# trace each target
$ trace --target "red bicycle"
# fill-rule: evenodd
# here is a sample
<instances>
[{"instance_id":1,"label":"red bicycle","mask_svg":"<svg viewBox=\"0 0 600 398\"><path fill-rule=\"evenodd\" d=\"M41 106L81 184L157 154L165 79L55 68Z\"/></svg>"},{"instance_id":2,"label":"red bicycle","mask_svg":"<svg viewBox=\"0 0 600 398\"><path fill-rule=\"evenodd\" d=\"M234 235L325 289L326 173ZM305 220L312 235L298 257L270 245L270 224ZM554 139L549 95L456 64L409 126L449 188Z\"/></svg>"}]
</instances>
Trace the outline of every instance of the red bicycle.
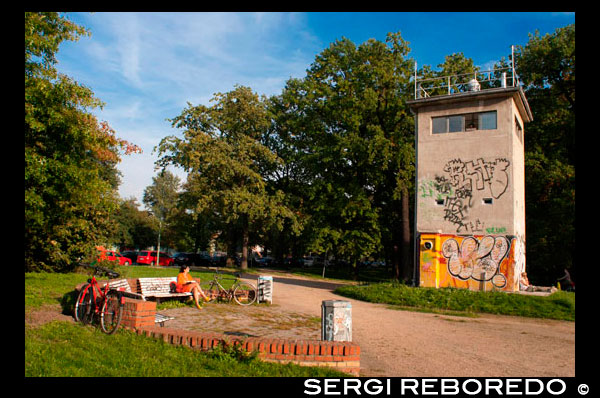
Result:
<instances>
[{"instance_id":1,"label":"red bicycle","mask_svg":"<svg viewBox=\"0 0 600 398\"><path fill-rule=\"evenodd\" d=\"M112 270L103 267L85 264L81 264L94 270L92 277L88 281L82 288L75 304L75 317L76 321L86 324L90 324L93 320L99 320L102 331L108 334L113 334L118 328L121 322L124 297L121 291L111 289L108 281L102 290L95 277L97 273L101 273L107 275L111 279L117 278L120 274Z\"/></svg>"}]
</instances>

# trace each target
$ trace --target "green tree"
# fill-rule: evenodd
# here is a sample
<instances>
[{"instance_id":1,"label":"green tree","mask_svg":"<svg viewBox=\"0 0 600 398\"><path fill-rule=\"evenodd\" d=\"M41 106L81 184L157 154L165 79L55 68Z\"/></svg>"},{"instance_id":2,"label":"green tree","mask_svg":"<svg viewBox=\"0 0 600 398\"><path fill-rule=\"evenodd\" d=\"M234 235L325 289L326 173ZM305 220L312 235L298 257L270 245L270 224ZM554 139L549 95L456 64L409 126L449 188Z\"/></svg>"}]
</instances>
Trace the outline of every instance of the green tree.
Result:
<instances>
[{"instance_id":1,"label":"green tree","mask_svg":"<svg viewBox=\"0 0 600 398\"><path fill-rule=\"evenodd\" d=\"M437 70L434 71L429 65L423 65L418 72L419 80L419 87L423 87L424 91L419 88L417 95L424 96L446 95L450 93L454 93L466 91L468 83L474 77L481 78L478 74L480 68L476 66L471 58L466 58L462 52L446 56L443 63L437 65Z\"/></svg>"},{"instance_id":2,"label":"green tree","mask_svg":"<svg viewBox=\"0 0 600 398\"><path fill-rule=\"evenodd\" d=\"M451 76L450 83L452 92L456 92L465 91L468 82L475 77L480 68L475 66L472 59L465 57L463 53L455 53L445 57L444 63L438 65L439 73L438 71L438 76Z\"/></svg>"},{"instance_id":3,"label":"green tree","mask_svg":"<svg viewBox=\"0 0 600 398\"><path fill-rule=\"evenodd\" d=\"M305 222L304 236L309 250L320 253L330 253L356 264L360 258L382 253L385 245L401 249L403 260L398 263L396 275L408 280L412 272L409 203L414 176L414 149L413 120L404 103L412 88L410 84L412 62L405 57L409 51L408 44L396 33L389 34L385 43L372 39L357 47L353 42L345 38L336 41L318 55L303 79L290 79L276 105L276 117L281 140L286 147L284 164L293 166L293 173L286 171L285 175L299 179L293 187L303 186L303 192L296 193L302 200L296 200L297 210L303 214ZM394 239L383 238L392 234Z\"/></svg>"},{"instance_id":4,"label":"green tree","mask_svg":"<svg viewBox=\"0 0 600 398\"><path fill-rule=\"evenodd\" d=\"M111 237L110 242L118 246L123 250L124 247L138 249L142 249L156 244L156 238L158 231L154 218L147 211L138 209L140 205L134 197L126 200L121 200L119 207L115 213L114 218L117 227L114 235Z\"/></svg>"},{"instance_id":5,"label":"green tree","mask_svg":"<svg viewBox=\"0 0 600 398\"><path fill-rule=\"evenodd\" d=\"M169 164L181 166L188 173L187 192L194 197L196 214L205 214L208 210L230 229L235 229L242 240L242 268L247 268L248 248L251 234L266 230L274 226L281 229L285 219L294 220L295 216L283 202L284 195L281 191L267 192L265 176L281 162L280 158L261 143L261 137L269 130L270 116L266 106L266 98L257 96L249 87L237 86L228 93L217 93L212 100L215 104L209 107L203 105L193 106L189 104L182 114L171 120L174 127L183 129L183 139L173 136L165 137L158 146L161 157L157 164L164 167Z\"/></svg>"},{"instance_id":6,"label":"green tree","mask_svg":"<svg viewBox=\"0 0 600 398\"><path fill-rule=\"evenodd\" d=\"M575 140L575 24L557 29L554 33L540 36L538 32L530 36L527 45L517 47L515 54L516 68L525 88L526 95L535 119L525 127L525 145L527 256L528 277L534 284L553 284L566 267L575 276Z\"/></svg>"},{"instance_id":7,"label":"green tree","mask_svg":"<svg viewBox=\"0 0 600 398\"><path fill-rule=\"evenodd\" d=\"M68 269L75 259L93 253L94 245L106 243L111 227L110 216L119 203L116 188L119 182L116 165L120 160L121 151L126 154L139 151L138 147L116 137L115 133L106 122L99 122L87 110L103 106L89 88L78 84L69 77L57 72L55 55L61 42L65 40L77 40L80 35L90 33L56 13L25 13L25 271L44 270L54 270L59 271Z\"/></svg>"},{"instance_id":8,"label":"green tree","mask_svg":"<svg viewBox=\"0 0 600 398\"><path fill-rule=\"evenodd\" d=\"M180 178L167 170L163 169L152 179L153 183L144 190L143 201L146 206L151 210L158 224L159 242L163 242L168 247L172 247L175 241L175 232L170 228L177 213L177 205L179 197L180 182Z\"/></svg>"}]
</instances>

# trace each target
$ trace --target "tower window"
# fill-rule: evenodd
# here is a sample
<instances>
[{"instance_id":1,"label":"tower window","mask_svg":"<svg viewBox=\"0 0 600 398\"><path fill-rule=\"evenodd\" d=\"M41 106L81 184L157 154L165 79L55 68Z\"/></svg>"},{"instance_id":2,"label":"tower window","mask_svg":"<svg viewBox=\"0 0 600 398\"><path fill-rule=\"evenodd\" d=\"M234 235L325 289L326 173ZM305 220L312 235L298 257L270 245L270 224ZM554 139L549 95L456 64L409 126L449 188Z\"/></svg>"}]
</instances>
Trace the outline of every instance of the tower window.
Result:
<instances>
[{"instance_id":1,"label":"tower window","mask_svg":"<svg viewBox=\"0 0 600 398\"><path fill-rule=\"evenodd\" d=\"M432 133L434 134L480 130L493 130L497 129L497 111L491 111L489 112L483 112L437 117L432 118Z\"/></svg>"}]
</instances>

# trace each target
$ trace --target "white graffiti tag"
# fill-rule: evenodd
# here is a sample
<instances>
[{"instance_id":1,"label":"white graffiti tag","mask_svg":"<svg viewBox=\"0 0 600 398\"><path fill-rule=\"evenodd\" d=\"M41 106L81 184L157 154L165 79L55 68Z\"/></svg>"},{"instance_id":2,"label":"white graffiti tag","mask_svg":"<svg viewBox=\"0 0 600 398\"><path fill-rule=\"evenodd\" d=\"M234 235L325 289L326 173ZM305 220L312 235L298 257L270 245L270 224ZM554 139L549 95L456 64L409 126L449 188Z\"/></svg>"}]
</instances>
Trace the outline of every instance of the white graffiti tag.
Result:
<instances>
[{"instance_id":1,"label":"white graffiti tag","mask_svg":"<svg viewBox=\"0 0 600 398\"><path fill-rule=\"evenodd\" d=\"M506 277L499 272L499 266L504 256L508 253L509 243L505 236L485 236L479 241L473 237L468 237L463 240L460 246L455 239L447 239L442 246L442 255L447 258L448 268L450 274L462 280L472 279L478 281L491 281L496 287L501 288L506 285Z\"/></svg>"}]
</instances>

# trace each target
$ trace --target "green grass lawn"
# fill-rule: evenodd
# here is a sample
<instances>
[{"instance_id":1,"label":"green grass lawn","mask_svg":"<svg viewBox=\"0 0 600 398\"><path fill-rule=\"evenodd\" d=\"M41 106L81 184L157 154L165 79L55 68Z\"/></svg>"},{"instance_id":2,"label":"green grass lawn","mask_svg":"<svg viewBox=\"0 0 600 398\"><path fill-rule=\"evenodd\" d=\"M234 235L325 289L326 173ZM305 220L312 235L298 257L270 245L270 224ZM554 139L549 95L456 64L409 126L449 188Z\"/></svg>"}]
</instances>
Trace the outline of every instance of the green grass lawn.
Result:
<instances>
[{"instance_id":1,"label":"green grass lawn","mask_svg":"<svg viewBox=\"0 0 600 398\"><path fill-rule=\"evenodd\" d=\"M130 331L122 330L113 335L105 335L97 327L55 321L36 328L25 328L25 377L32 377L181 377L243 377L252 376L295 377L338 377L347 375L327 368L307 367L291 364L284 365L260 361L253 356L238 351L218 349L207 353L195 351L187 347L171 345L162 341L138 335Z\"/></svg>"},{"instance_id":2,"label":"green grass lawn","mask_svg":"<svg viewBox=\"0 0 600 398\"><path fill-rule=\"evenodd\" d=\"M539 296L516 294L511 294L503 292L482 292L463 289L445 288L414 288L395 282L386 283L375 283L366 285L344 286L336 289L335 293L351 298L371 302L388 304L405 309L434 312L448 312L460 315L473 315L479 313L484 313L575 321L575 293L562 291L556 292L548 296Z\"/></svg>"}]
</instances>

